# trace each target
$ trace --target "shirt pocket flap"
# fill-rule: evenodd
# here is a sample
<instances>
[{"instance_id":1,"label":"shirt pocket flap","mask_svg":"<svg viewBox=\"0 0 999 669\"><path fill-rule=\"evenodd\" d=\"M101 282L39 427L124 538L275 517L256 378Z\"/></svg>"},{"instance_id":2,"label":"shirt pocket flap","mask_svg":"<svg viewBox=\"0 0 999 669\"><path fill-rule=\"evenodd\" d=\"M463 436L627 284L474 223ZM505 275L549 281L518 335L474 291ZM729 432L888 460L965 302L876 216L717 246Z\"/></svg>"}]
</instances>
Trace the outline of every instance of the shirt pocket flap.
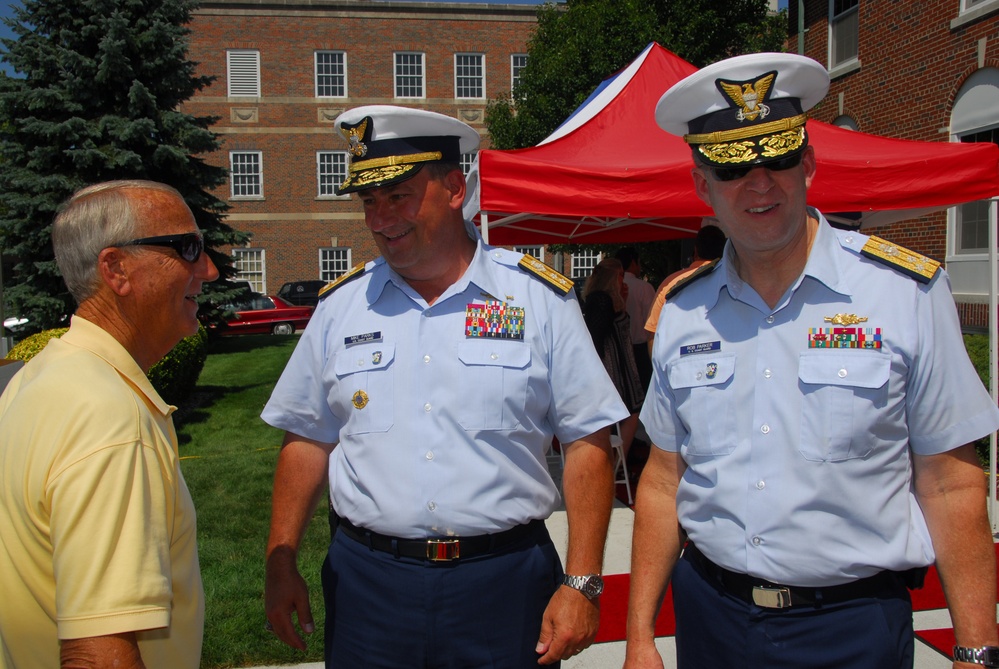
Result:
<instances>
[{"instance_id":1,"label":"shirt pocket flap","mask_svg":"<svg viewBox=\"0 0 999 669\"><path fill-rule=\"evenodd\" d=\"M465 365L479 365L496 366L519 369L527 367L531 360L531 350L528 345L512 342L468 340L459 342L458 349L458 357Z\"/></svg>"},{"instance_id":2,"label":"shirt pocket flap","mask_svg":"<svg viewBox=\"0 0 999 669\"><path fill-rule=\"evenodd\" d=\"M733 376L736 358L734 354L709 356L699 355L676 360L669 364L668 375L670 386L675 389L691 388L724 384Z\"/></svg>"},{"instance_id":3,"label":"shirt pocket flap","mask_svg":"<svg viewBox=\"0 0 999 669\"><path fill-rule=\"evenodd\" d=\"M848 353L832 353L826 350L802 352L799 363L799 381L808 384L845 386L874 389L882 387L889 379L891 356L867 351L855 351Z\"/></svg>"},{"instance_id":4,"label":"shirt pocket flap","mask_svg":"<svg viewBox=\"0 0 999 669\"><path fill-rule=\"evenodd\" d=\"M394 344L388 344L381 342L377 342L350 347L337 354L334 364L335 374L340 377L360 372L368 372L382 369L388 366L394 358L395 348Z\"/></svg>"}]
</instances>

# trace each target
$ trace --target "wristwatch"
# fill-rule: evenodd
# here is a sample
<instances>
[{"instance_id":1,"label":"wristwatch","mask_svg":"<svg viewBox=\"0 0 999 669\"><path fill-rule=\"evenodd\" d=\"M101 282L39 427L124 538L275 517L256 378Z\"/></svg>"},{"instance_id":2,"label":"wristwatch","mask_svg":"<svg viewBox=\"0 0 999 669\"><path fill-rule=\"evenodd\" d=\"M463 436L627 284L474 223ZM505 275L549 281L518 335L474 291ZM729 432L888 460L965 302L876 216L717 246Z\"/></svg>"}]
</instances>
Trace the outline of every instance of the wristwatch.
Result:
<instances>
[{"instance_id":1,"label":"wristwatch","mask_svg":"<svg viewBox=\"0 0 999 669\"><path fill-rule=\"evenodd\" d=\"M963 662L977 664L992 668L999 668L999 646L985 646L976 648L959 646L955 645L953 649L954 662Z\"/></svg>"},{"instance_id":2,"label":"wristwatch","mask_svg":"<svg viewBox=\"0 0 999 669\"><path fill-rule=\"evenodd\" d=\"M580 576L564 575L563 584L571 588L578 590L589 599L594 599L600 596L604 589L604 582L601 576L597 574L591 574Z\"/></svg>"}]
</instances>

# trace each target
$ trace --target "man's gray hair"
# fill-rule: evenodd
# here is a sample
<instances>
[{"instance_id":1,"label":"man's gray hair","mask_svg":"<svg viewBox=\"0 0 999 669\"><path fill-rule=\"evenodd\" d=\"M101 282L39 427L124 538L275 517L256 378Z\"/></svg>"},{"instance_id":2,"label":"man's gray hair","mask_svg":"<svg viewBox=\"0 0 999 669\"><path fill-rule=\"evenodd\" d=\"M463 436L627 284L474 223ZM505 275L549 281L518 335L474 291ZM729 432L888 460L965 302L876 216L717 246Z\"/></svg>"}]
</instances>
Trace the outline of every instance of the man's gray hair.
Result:
<instances>
[{"instance_id":1,"label":"man's gray hair","mask_svg":"<svg viewBox=\"0 0 999 669\"><path fill-rule=\"evenodd\" d=\"M139 236L138 232L142 226L129 190L151 190L169 193L183 199L176 189L161 183L142 180L119 180L100 183L80 189L61 205L59 212L54 219L51 236L56 261L67 287L78 304L93 296L102 284L96 270L98 257L103 249L125 243Z\"/></svg>"}]
</instances>

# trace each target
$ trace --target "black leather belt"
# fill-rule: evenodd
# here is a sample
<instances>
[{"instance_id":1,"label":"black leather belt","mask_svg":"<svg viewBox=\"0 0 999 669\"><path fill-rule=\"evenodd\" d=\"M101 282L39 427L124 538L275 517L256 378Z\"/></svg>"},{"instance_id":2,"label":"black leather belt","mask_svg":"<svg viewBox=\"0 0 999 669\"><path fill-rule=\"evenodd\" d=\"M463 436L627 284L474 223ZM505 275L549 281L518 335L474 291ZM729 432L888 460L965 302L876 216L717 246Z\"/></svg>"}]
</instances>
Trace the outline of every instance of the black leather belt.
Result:
<instances>
[{"instance_id":1,"label":"black leather belt","mask_svg":"<svg viewBox=\"0 0 999 669\"><path fill-rule=\"evenodd\" d=\"M446 562L491 554L505 547L528 538L544 529L544 520L535 520L499 533L480 535L469 537L443 537L418 540L395 537L380 534L355 526L344 518L340 518L338 528L346 536L366 546L371 549L392 554L398 557L407 557L433 562Z\"/></svg>"},{"instance_id":2,"label":"black leather belt","mask_svg":"<svg viewBox=\"0 0 999 669\"><path fill-rule=\"evenodd\" d=\"M905 591L906 574L886 570L869 577L843 584L823 587L806 587L782 585L748 575L728 570L715 564L705 557L693 543L688 543L684 550L685 555L711 580L717 583L725 591L744 602L767 608L778 609L807 606L814 607L866 597L898 595Z\"/></svg>"}]
</instances>

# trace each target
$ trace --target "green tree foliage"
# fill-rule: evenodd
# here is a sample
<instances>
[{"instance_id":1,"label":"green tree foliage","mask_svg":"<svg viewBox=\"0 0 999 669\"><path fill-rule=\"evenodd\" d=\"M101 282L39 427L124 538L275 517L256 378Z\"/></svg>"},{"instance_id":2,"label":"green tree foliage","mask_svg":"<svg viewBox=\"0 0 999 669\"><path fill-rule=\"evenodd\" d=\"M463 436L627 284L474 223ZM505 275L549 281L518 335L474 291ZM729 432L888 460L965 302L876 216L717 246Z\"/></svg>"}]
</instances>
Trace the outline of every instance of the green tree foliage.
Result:
<instances>
[{"instance_id":1,"label":"green tree foliage","mask_svg":"<svg viewBox=\"0 0 999 669\"><path fill-rule=\"evenodd\" d=\"M546 4L538 10L538 26L528 45L528 59L518 87L512 95L491 101L487 109L486 120L493 148L508 149L533 146L549 134L578 107L602 80L624 67L651 42L655 41L685 59L700 67L729 56L760 51L780 51L787 33L785 12L772 16L768 15L766 0L685 0L568 0L562 4Z\"/></svg>"},{"instance_id":2,"label":"green tree foliage","mask_svg":"<svg viewBox=\"0 0 999 669\"><path fill-rule=\"evenodd\" d=\"M15 314L29 318L30 332L59 325L76 308L60 277L51 249L50 226L58 205L79 187L104 180L137 178L165 182L181 191L205 236L210 255L225 280L206 286L205 300L221 305L238 291L227 279L235 273L228 256L216 250L221 246L246 242L247 234L232 230L223 220L227 205L209 192L227 181L226 170L206 164L201 157L219 148L217 137L209 129L215 118L187 115L178 108L213 79L195 75L195 63L186 60L188 24L195 0L25 0L8 23L18 38L0 41L6 53L0 53L17 73L12 77L0 74L0 120L7 124L0 136L0 188L6 209L0 211L0 249L12 263L13 273L4 276L5 302Z\"/></svg>"}]
</instances>

